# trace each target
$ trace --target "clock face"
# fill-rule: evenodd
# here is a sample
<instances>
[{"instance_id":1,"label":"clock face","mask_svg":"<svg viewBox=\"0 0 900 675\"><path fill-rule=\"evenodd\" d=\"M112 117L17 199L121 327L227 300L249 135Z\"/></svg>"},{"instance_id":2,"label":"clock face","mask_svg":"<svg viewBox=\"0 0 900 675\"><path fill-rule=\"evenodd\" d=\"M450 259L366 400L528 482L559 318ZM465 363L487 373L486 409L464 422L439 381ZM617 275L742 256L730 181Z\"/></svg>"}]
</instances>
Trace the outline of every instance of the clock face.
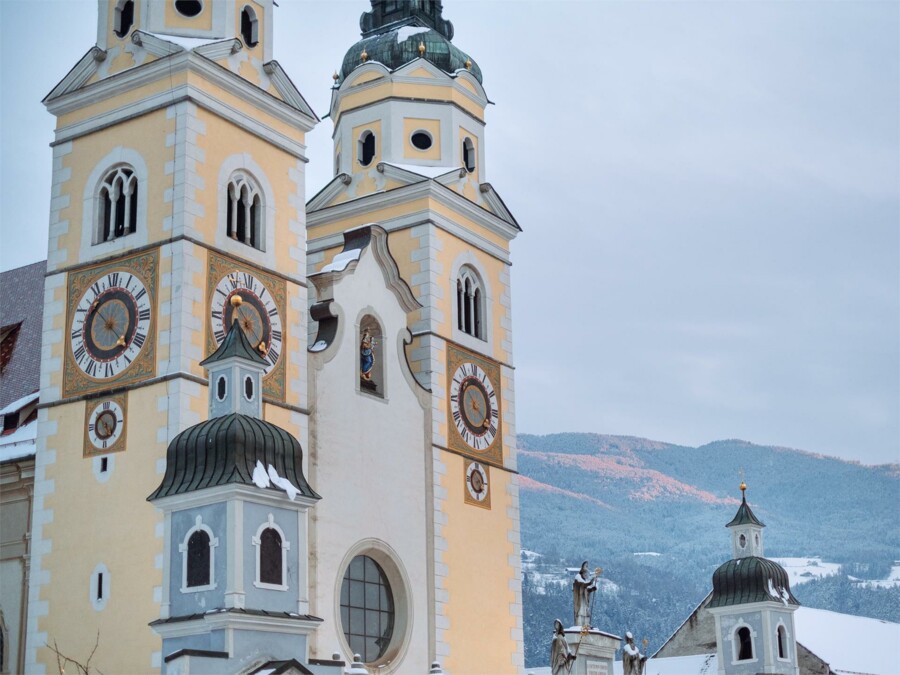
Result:
<instances>
[{"instance_id":1,"label":"clock face","mask_svg":"<svg viewBox=\"0 0 900 675\"><path fill-rule=\"evenodd\" d=\"M75 308L70 329L70 346L75 363L84 374L95 380L108 380L114 378L127 369L136 359L144 347L150 334L152 319L152 308L151 297L142 281L136 275L123 271L110 271L95 279L79 300Z\"/></svg>"},{"instance_id":2,"label":"clock face","mask_svg":"<svg viewBox=\"0 0 900 675\"><path fill-rule=\"evenodd\" d=\"M487 450L493 443L498 431L499 408L493 383L482 368L472 362L462 362L456 370L451 383L450 400L450 408L454 423L459 434L468 446L479 451Z\"/></svg>"},{"instance_id":3,"label":"clock face","mask_svg":"<svg viewBox=\"0 0 900 675\"><path fill-rule=\"evenodd\" d=\"M485 468L477 462L471 462L468 466L466 472L466 485L469 496L477 502L484 502L488 495L488 477Z\"/></svg>"},{"instance_id":4,"label":"clock face","mask_svg":"<svg viewBox=\"0 0 900 675\"><path fill-rule=\"evenodd\" d=\"M211 304L210 317L212 332L217 345L223 341L236 318L250 342L267 362L265 372L268 373L278 362L282 349L283 331L279 311L271 292L253 273L234 271L221 278L215 287Z\"/></svg>"},{"instance_id":5,"label":"clock face","mask_svg":"<svg viewBox=\"0 0 900 675\"><path fill-rule=\"evenodd\" d=\"M95 405L88 418L87 437L96 450L111 450L122 436L125 418L123 408L115 401L107 400Z\"/></svg>"}]
</instances>

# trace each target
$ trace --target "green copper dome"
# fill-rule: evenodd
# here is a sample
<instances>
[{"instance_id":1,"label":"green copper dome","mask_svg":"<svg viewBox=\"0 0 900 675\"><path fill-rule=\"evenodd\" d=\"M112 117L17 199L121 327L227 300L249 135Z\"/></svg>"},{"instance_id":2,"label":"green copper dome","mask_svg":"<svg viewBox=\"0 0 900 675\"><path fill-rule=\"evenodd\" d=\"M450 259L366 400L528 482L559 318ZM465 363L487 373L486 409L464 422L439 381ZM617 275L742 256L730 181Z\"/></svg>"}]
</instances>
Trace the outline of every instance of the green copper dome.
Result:
<instances>
[{"instance_id":1,"label":"green copper dome","mask_svg":"<svg viewBox=\"0 0 900 675\"><path fill-rule=\"evenodd\" d=\"M379 62L389 69L394 70L421 57L427 60L448 74L467 68L478 81L482 83L482 74L478 66L471 57L452 44L453 30L452 23L442 18L442 4L435 0L372 0L372 11L363 13L360 22L363 38L348 50L343 60L338 83L342 82L353 70L367 61ZM424 45L424 53L420 53L420 45ZM361 58L365 51L366 59Z\"/></svg>"},{"instance_id":2,"label":"green copper dome","mask_svg":"<svg viewBox=\"0 0 900 675\"><path fill-rule=\"evenodd\" d=\"M746 557L728 561L719 567L712 576L713 590L709 607L719 607L767 601L781 602L786 605L800 605L791 592L788 575L782 567L773 561L758 557Z\"/></svg>"}]
</instances>

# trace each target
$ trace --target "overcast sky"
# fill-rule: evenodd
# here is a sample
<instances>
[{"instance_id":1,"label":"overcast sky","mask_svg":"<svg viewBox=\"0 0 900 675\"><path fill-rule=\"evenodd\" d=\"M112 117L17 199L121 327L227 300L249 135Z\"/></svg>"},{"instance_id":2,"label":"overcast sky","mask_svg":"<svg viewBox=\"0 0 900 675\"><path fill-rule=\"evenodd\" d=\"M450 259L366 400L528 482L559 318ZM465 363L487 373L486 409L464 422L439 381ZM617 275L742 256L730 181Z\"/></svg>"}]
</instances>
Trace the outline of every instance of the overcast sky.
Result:
<instances>
[{"instance_id":1,"label":"overcast sky","mask_svg":"<svg viewBox=\"0 0 900 675\"><path fill-rule=\"evenodd\" d=\"M492 106L488 112L485 171L525 230L513 244L513 289L518 430L530 433L577 431L633 435L694 446L726 437L787 446L871 463L900 462L900 4L896 2L484 2L445 0L445 17L455 22L455 42L480 64ZM0 0L0 50L2 270L45 258L53 120L39 102L96 40L96 3L82 0ZM276 12L275 55L319 115L327 114L332 74L359 34L358 20L367 0L316 2L282 0ZM325 119L309 138L308 196L331 178L331 122Z\"/></svg>"}]
</instances>

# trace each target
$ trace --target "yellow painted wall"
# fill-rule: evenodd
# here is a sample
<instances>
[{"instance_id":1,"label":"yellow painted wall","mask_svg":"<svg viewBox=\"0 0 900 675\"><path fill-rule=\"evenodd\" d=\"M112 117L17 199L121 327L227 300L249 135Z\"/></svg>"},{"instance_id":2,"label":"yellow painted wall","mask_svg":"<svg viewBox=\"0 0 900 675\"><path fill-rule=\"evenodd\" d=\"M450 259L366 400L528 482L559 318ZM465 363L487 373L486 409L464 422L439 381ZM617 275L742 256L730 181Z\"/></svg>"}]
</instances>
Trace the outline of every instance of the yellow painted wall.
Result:
<instances>
[{"instance_id":1,"label":"yellow painted wall","mask_svg":"<svg viewBox=\"0 0 900 675\"><path fill-rule=\"evenodd\" d=\"M441 160L441 148L440 121L436 119L404 118L403 122L404 144L404 157L414 159ZM411 136L415 131L423 130L430 133L433 141L431 147L426 150L419 150L411 143Z\"/></svg>"},{"instance_id":2,"label":"yellow painted wall","mask_svg":"<svg viewBox=\"0 0 900 675\"><path fill-rule=\"evenodd\" d=\"M449 574L446 581L449 599L446 609L449 625L446 635L451 654L441 663L448 672L464 674L502 674L515 672L512 657L518 647L511 637L516 622L509 610L517 598L509 586L515 572L509 564L509 557L517 552L507 536L514 523L506 514L511 501L507 493L510 474L494 467L490 469L491 510L464 503L466 461L463 457L444 451L440 459L447 467L447 472L440 478L447 495L442 507L447 519L441 532L448 545L443 557Z\"/></svg>"},{"instance_id":3,"label":"yellow painted wall","mask_svg":"<svg viewBox=\"0 0 900 675\"><path fill-rule=\"evenodd\" d=\"M199 14L193 17L188 17L181 14L176 10L174 1L166 2L165 7L164 21L167 28L205 30L211 30L212 25L213 5L213 0L202 0L203 4L203 9Z\"/></svg>"},{"instance_id":4,"label":"yellow painted wall","mask_svg":"<svg viewBox=\"0 0 900 675\"><path fill-rule=\"evenodd\" d=\"M380 120L373 120L372 122L354 127L351 129L351 148L353 151L353 168L354 172L364 171L369 168L374 168L381 159L381 152L383 140L381 122ZM375 154L373 159L368 165L364 166L359 162L359 150L358 146L361 135L367 130L373 132L375 136Z\"/></svg>"}]
</instances>

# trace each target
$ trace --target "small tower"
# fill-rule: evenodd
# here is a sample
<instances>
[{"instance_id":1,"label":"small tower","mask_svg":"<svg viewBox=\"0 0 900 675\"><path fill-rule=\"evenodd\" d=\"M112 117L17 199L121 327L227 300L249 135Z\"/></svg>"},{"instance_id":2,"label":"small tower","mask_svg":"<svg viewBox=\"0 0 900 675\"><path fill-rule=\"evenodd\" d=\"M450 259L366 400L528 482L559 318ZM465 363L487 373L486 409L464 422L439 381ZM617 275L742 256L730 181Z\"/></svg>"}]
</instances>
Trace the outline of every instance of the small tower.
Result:
<instances>
[{"instance_id":1,"label":"small tower","mask_svg":"<svg viewBox=\"0 0 900 675\"><path fill-rule=\"evenodd\" d=\"M237 318L217 350L201 364L208 368L210 419L179 433L168 447L165 477L149 500L164 512L163 586L160 618L150 625L162 638L163 673L210 672L230 673L287 672L339 675L343 662L309 663L309 639L322 620L309 614L307 510L320 498L307 483L302 471L302 450L298 441L286 431L262 419L260 383L266 363L249 342ZM277 670L286 664L294 670Z\"/></svg>"},{"instance_id":2,"label":"small tower","mask_svg":"<svg viewBox=\"0 0 900 675\"><path fill-rule=\"evenodd\" d=\"M718 667L718 675L756 675L761 674L799 675L793 614L800 605L791 592L787 573L780 565L763 557L762 538L763 523L756 518L746 500L746 484L742 482L740 487L742 494L742 502L735 516L726 526L732 531L733 558L719 567L713 574L713 589L708 608L715 618Z\"/></svg>"}]
</instances>

